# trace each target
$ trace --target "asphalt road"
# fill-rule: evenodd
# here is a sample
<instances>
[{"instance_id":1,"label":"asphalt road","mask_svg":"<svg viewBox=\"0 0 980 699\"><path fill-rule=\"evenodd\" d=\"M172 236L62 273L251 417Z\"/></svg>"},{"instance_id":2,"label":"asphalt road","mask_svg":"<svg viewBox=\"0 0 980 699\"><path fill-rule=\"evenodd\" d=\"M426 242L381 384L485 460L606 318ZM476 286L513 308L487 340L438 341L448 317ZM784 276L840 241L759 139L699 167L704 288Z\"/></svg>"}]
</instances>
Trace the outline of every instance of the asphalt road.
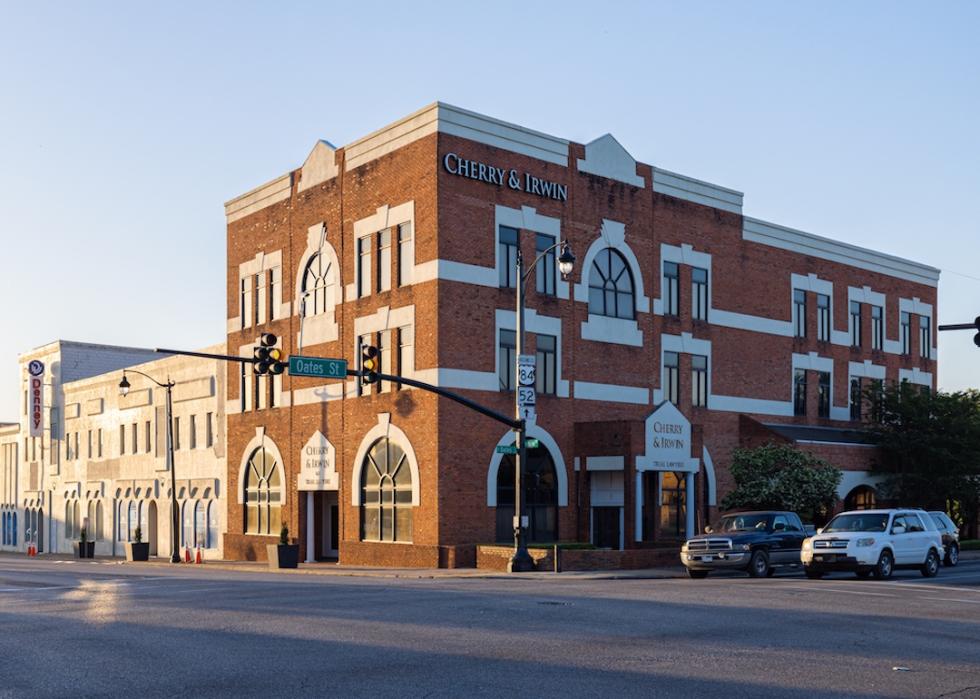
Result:
<instances>
[{"instance_id":1,"label":"asphalt road","mask_svg":"<svg viewBox=\"0 0 980 699\"><path fill-rule=\"evenodd\" d=\"M980 697L980 561L968 561L928 582L914 572L899 572L890 582L862 581L844 575L811 582L799 575L756 580L745 578L597 580L573 575L496 578L379 578L270 574L192 567L175 569L107 563L47 561L0 557L0 696L441 696L651 696L802 697L835 696Z\"/></svg>"}]
</instances>

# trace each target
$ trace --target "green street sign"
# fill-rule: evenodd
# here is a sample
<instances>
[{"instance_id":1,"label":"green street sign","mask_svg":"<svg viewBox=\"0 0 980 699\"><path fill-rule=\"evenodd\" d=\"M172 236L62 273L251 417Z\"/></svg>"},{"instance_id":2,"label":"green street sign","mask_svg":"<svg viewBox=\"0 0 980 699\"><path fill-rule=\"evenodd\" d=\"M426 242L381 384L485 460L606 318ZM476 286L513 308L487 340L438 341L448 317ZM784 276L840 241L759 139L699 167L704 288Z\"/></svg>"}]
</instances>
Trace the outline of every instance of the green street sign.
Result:
<instances>
[{"instance_id":1,"label":"green street sign","mask_svg":"<svg viewBox=\"0 0 980 699\"><path fill-rule=\"evenodd\" d=\"M540 443L539 439L535 438L525 438L524 442L526 447L527 448L531 449L540 447Z\"/></svg>"},{"instance_id":2,"label":"green street sign","mask_svg":"<svg viewBox=\"0 0 980 699\"><path fill-rule=\"evenodd\" d=\"M516 455L518 452L516 445L499 445L495 448L497 453L506 454Z\"/></svg>"},{"instance_id":3,"label":"green street sign","mask_svg":"<svg viewBox=\"0 0 980 699\"><path fill-rule=\"evenodd\" d=\"M343 359L309 357L290 355L288 365L288 371L291 376L343 379L347 377L347 361Z\"/></svg>"}]
</instances>

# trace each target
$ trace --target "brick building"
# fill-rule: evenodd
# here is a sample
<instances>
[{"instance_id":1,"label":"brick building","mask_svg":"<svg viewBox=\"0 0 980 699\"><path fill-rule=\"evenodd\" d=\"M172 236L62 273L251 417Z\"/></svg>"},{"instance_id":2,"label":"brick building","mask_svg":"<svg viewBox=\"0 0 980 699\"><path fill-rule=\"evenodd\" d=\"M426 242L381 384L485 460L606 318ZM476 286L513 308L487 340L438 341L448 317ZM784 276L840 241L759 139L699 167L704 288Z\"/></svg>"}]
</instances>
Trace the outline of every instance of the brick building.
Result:
<instances>
[{"instance_id":1,"label":"brick building","mask_svg":"<svg viewBox=\"0 0 980 699\"><path fill-rule=\"evenodd\" d=\"M773 440L800 443L847 470L840 495L855 505L874 497L873 449L861 443L859 389L869 381L898 380L935 385L935 313L938 269L742 215L742 193L637 162L610 134L581 145L438 102L340 149L320 140L302 166L227 203L228 350L248 357L261 332L275 333L285 353L356 359L361 342L381 347L383 370L450 388L507 414L514 409L515 254L518 245L528 261L558 240L567 239L578 260L571 278L562 280L552 251L527 279L526 352L536 356L537 414L527 433L540 441L528 462L529 527L534 541L575 540L633 552L682 537L710 517L731 483L727 468L732 448ZM224 549L229 558L261 559L284 521L309 559L338 557L342 563L411 566L473 565L476 545L510 540L514 485L511 459L494 448L514 442L506 427L434 394L385 384L363 389L354 381L253 377L248 367L228 366L228 529Z\"/></svg>"}]
</instances>

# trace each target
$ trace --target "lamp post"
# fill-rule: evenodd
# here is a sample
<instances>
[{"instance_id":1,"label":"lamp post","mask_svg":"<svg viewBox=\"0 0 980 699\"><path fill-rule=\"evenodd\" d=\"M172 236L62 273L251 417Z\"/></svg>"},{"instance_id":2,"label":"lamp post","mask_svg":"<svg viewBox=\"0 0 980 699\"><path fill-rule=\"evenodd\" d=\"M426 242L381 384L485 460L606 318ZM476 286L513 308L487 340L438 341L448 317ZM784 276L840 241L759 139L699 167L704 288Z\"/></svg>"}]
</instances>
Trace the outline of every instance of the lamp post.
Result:
<instances>
[{"instance_id":1,"label":"lamp post","mask_svg":"<svg viewBox=\"0 0 980 699\"><path fill-rule=\"evenodd\" d=\"M176 486L174 462L174 454L172 404L172 389L176 384L168 378L167 383L162 383L142 372L133 369L123 370L122 380L119 384L120 394L124 397L129 393L130 384L126 376L127 371L143 376L158 386L166 389L167 449L168 466L171 474L171 530L172 548L171 563L180 563L178 530L180 522L176 496Z\"/></svg>"},{"instance_id":2,"label":"lamp post","mask_svg":"<svg viewBox=\"0 0 980 699\"><path fill-rule=\"evenodd\" d=\"M533 562L527 549L523 510L524 489L523 470L526 459L526 422L521 413L520 392L515 390L515 417L519 423L517 430L517 453L515 457L515 486L514 553L508 564L508 572L526 572L533 569ZM575 260L567 240L555 244L540 253L525 271L523 267L523 257L519 242L516 255L516 290L515 379L520 375L520 359L524 345L525 305L525 285L537 263L555 249L561 246L561 252L558 258L558 266L563 279L567 278L573 271Z\"/></svg>"}]
</instances>

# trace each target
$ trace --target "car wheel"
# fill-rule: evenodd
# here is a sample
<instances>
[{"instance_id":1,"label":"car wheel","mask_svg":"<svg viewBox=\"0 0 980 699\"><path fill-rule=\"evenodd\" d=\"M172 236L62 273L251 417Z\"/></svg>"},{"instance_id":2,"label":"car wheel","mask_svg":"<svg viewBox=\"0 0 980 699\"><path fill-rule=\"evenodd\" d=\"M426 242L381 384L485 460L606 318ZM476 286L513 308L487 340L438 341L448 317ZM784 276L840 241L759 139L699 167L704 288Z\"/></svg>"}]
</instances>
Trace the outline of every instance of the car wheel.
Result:
<instances>
[{"instance_id":1,"label":"car wheel","mask_svg":"<svg viewBox=\"0 0 980 699\"><path fill-rule=\"evenodd\" d=\"M871 571L865 570L860 570L855 572L858 578L865 579L869 578L871 574Z\"/></svg>"},{"instance_id":2,"label":"car wheel","mask_svg":"<svg viewBox=\"0 0 980 699\"><path fill-rule=\"evenodd\" d=\"M701 570L687 569L688 574L690 578L695 579L703 579L707 577L709 571Z\"/></svg>"},{"instance_id":3,"label":"car wheel","mask_svg":"<svg viewBox=\"0 0 980 699\"><path fill-rule=\"evenodd\" d=\"M892 574L894 565L894 559L892 553L888 550L883 550L880 555L877 563L872 572L876 579L882 580L890 578Z\"/></svg>"},{"instance_id":4,"label":"car wheel","mask_svg":"<svg viewBox=\"0 0 980 699\"><path fill-rule=\"evenodd\" d=\"M808 579L815 580L821 579L823 576L823 572L804 568L805 575Z\"/></svg>"},{"instance_id":5,"label":"car wheel","mask_svg":"<svg viewBox=\"0 0 980 699\"><path fill-rule=\"evenodd\" d=\"M940 561L938 553L933 548L928 553L927 557L920 570L923 577L931 578L936 576L938 573L940 565Z\"/></svg>"},{"instance_id":6,"label":"car wheel","mask_svg":"<svg viewBox=\"0 0 980 699\"><path fill-rule=\"evenodd\" d=\"M752 555L747 570L750 576L755 578L762 577L766 577L770 569L768 556L766 552L762 550L755 550Z\"/></svg>"},{"instance_id":7,"label":"car wheel","mask_svg":"<svg viewBox=\"0 0 980 699\"><path fill-rule=\"evenodd\" d=\"M944 559L944 564L949 567L953 567L958 564L959 552L958 544L954 543L949 546Z\"/></svg>"}]
</instances>

